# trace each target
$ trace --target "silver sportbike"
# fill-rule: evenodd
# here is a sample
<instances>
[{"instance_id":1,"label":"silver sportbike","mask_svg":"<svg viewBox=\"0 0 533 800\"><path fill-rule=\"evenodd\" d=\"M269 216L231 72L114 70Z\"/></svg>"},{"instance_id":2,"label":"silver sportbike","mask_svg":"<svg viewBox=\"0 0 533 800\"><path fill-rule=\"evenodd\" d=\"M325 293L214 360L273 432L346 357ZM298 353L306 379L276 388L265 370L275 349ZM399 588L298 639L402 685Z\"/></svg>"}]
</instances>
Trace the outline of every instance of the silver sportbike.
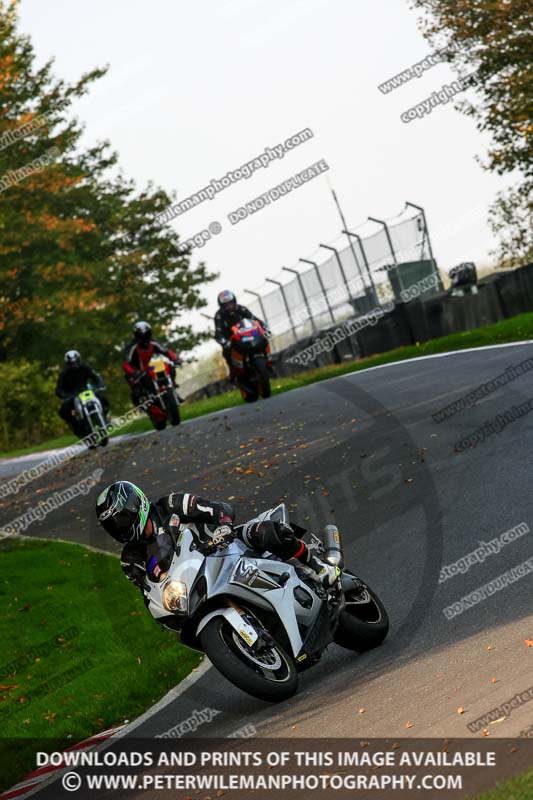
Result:
<instances>
[{"instance_id":1,"label":"silver sportbike","mask_svg":"<svg viewBox=\"0 0 533 800\"><path fill-rule=\"evenodd\" d=\"M173 534L174 553L169 569L157 583L146 580L145 595L148 609L158 623L176 633L185 645L205 653L216 668L230 681L242 690L263 700L280 701L291 697L298 689L299 673L317 662L332 641L347 649L361 652L378 646L387 635L389 624L387 612L375 592L352 572L344 568L340 534L335 525L325 525L322 540L312 534L308 545L324 560L341 568L340 577L334 586L325 590L309 577L304 566L285 562L267 553L260 554L251 550L238 538L239 526L221 542L211 540L212 527L189 524L179 526L178 534ZM290 523L285 505L281 504L264 512L246 525L263 520ZM298 536L305 531L292 524Z\"/></svg>"}]
</instances>

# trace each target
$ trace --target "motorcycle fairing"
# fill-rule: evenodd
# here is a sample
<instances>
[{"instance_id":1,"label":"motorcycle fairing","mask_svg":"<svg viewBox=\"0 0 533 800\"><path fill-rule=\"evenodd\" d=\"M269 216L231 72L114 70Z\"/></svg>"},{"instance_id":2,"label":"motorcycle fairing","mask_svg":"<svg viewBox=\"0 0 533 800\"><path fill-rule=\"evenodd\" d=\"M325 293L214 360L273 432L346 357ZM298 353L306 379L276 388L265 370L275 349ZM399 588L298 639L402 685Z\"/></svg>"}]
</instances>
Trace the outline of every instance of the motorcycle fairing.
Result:
<instances>
[{"instance_id":1,"label":"motorcycle fairing","mask_svg":"<svg viewBox=\"0 0 533 800\"><path fill-rule=\"evenodd\" d=\"M294 657L301 655L303 642L299 626L303 626L306 631L314 624L323 602L298 576L293 566L285 562L263 558L258 554L255 558L250 558L250 551L243 542L237 539L223 551L205 558L196 548L194 531L195 525L183 526L179 540L180 554L175 553L168 571L169 578L159 583L149 583L150 589L147 595L149 611L157 621L169 615L162 602L162 594L165 583L170 579L182 581L186 586L190 598L193 589L193 585L200 572L205 583L205 602L218 598L225 603L215 611L220 614L226 610L226 597L230 596L245 606L247 600L254 606L273 612L277 615L286 631ZM288 521L288 515L284 503L257 516L257 520L273 519L279 521ZM312 598L312 604L306 608L296 602L294 593L298 586L304 588ZM239 576L251 568L254 572L254 579L250 584L239 583ZM201 622L197 635L203 626Z\"/></svg>"}]
</instances>

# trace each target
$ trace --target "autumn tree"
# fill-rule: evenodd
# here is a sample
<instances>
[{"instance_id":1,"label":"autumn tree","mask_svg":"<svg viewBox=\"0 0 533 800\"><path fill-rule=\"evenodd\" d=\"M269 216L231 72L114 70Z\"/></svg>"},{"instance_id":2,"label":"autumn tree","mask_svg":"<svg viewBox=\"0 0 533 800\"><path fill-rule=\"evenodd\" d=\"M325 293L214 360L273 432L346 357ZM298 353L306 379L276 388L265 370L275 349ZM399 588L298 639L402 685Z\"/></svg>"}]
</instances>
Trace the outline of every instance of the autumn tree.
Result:
<instances>
[{"instance_id":1,"label":"autumn tree","mask_svg":"<svg viewBox=\"0 0 533 800\"><path fill-rule=\"evenodd\" d=\"M474 80L471 99L459 101L458 108L474 119L479 130L491 135L487 158L481 160L484 167L499 174L512 174L517 184L499 195L491 210L489 222L500 239L499 257L505 262L531 258L532 239L530 226L533 182L533 70L532 62L533 34L531 3L526 0L412 0L413 6L423 12L421 23L424 34L435 48L443 48L449 60L461 77L471 76Z\"/></svg>"},{"instance_id":2,"label":"autumn tree","mask_svg":"<svg viewBox=\"0 0 533 800\"><path fill-rule=\"evenodd\" d=\"M31 41L17 30L17 0L0 0L0 360L23 360L45 369L58 363L66 349L76 346L90 362L109 376L117 375L121 347L130 336L134 319L148 318L157 334L167 338L177 351L190 350L208 334L195 333L184 313L205 306L199 290L215 277L202 262L193 269L188 252L179 247L179 236L156 216L176 199L150 183L141 193L118 169L118 157L105 142L83 150L80 143L83 127L72 115L71 107L107 70L97 67L70 85L54 76L52 60L38 67Z\"/></svg>"}]
</instances>

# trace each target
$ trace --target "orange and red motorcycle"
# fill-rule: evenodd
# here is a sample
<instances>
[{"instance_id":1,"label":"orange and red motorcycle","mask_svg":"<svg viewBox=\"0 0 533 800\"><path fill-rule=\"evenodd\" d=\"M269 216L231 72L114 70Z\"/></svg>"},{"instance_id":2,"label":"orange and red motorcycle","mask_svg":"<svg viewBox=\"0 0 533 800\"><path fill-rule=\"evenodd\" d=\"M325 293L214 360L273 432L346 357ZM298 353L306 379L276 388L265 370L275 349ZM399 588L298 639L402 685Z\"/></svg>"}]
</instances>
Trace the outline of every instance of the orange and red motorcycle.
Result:
<instances>
[{"instance_id":1,"label":"orange and red motorcycle","mask_svg":"<svg viewBox=\"0 0 533 800\"><path fill-rule=\"evenodd\" d=\"M236 384L246 402L255 402L260 397L267 398L271 396L270 375L270 347L264 327L256 320L244 319L232 327L230 339L231 345L231 360Z\"/></svg>"}]
</instances>

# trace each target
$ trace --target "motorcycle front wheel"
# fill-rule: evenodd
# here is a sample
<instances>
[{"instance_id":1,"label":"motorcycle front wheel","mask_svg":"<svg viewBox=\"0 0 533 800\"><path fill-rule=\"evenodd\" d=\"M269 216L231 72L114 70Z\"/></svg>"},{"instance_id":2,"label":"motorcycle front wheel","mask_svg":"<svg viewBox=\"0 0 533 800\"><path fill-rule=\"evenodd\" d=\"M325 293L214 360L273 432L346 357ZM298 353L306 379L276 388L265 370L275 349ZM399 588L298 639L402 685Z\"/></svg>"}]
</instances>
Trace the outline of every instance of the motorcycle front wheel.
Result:
<instances>
[{"instance_id":1,"label":"motorcycle front wheel","mask_svg":"<svg viewBox=\"0 0 533 800\"><path fill-rule=\"evenodd\" d=\"M243 389L242 388L241 393L245 401L245 402L249 402L249 403L257 401L259 396L257 392L250 392Z\"/></svg>"},{"instance_id":2,"label":"motorcycle front wheel","mask_svg":"<svg viewBox=\"0 0 533 800\"><path fill-rule=\"evenodd\" d=\"M266 361L259 358L255 360L255 368L257 376L260 393L264 400L271 396L270 377Z\"/></svg>"},{"instance_id":3,"label":"motorcycle front wheel","mask_svg":"<svg viewBox=\"0 0 533 800\"><path fill-rule=\"evenodd\" d=\"M85 416L80 424L80 427L83 431L81 438L86 439L93 436L98 430L95 426L90 416ZM98 445L98 442L96 442L91 438L88 445L88 449L96 449Z\"/></svg>"},{"instance_id":4,"label":"motorcycle front wheel","mask_svg":"<svg viewBox=\"0 0 533 800\"><path fill-rule=\"evenodd\" d=\"M180 424L180 412L179 405L174 388L168 388L165 393L165 401L170 421L173 426Z\"/></svg>"},{"instance_id":5,"label":"motorcycle front wheel","mask_svg":"<svg viewBox=\"0 0 533 800\"><path fill-rule=\"evenodd\" d=\"M91 425L93 433L97 433L99 438L98 444L103 447L108 446L109 438L105 421L100 414L94 414L91 419Z\"/></svg>"},{"instance_id":6,"label":"motorcycle front wheel","mask_svg":"<svg viewBox=\"0 0 533 800\"><path fill-rule=\"evenodd\" d=\"M249 647L226 619L222 616L216 616L208 623L200 635L203 650L216 668L231 682L240 689L255 697L265 701L280 702L293 696L298 688L298 675L294 662L277 642L273 642L258 652L254 647Z\"/></svg>"},{"instance_id":7,"label":"motorcycle front wheel","mask_svg":"<svg viewBox=\"0 0 533 800\"><path fill-rule=\"evenodd\" d=\"M334 635L334 642L344 648L359 652L363 652L378 646L386 638L389 628L389 619L387 611L376 593L354 575L345 569L343 579L343 584L348 577L348 586L344 590L346 605L340 614L337 628ZM352 587L349 586L349 578L352 578Z\"/></svg>"}]
</instances>

